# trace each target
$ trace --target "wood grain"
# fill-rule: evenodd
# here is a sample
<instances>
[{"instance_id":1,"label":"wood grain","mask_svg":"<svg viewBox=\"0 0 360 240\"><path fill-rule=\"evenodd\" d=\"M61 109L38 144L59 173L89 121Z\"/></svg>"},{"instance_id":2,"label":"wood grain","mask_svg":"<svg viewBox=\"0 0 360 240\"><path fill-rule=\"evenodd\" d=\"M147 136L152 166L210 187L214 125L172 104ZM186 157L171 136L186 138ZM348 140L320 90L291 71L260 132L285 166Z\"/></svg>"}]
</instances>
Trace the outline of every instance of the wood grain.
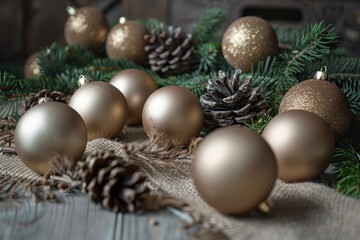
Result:
<instances>
[{"instance_id":1,"label":"wood grain","mask_svg":"<svg viewBox=\"0 0 360 240\"><path fill-rule=\"evenodd\" d=\"M185 231L181 229L182 223L177 217L166 210L154 213L136 213L118 214L107 211L89 201L86 196L80 194L65 197L62 203L46 202L34 202L29 199L25 200L7 200L0 203L0 239L9 240L25 239L28 240L56 239L96 240L100 239L105 240L121 239L122 240L151 240L149 239L163 240L167 239L182 240L189 239Z\"/></svg>"}]
</instances>

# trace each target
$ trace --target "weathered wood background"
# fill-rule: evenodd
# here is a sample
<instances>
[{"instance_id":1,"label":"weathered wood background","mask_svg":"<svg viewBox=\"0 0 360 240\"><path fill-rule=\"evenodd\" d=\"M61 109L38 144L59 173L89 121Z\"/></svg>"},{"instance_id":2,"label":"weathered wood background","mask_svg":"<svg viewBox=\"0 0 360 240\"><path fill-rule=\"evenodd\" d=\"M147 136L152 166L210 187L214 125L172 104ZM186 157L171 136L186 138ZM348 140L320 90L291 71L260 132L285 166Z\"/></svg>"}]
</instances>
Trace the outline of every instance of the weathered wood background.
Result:
<instances>
[{"instance_id":1,"label":"weathered wood background","mask_svg":"<svg viewBox=\"0 0 360 240\"><path fill-rule=\"evenodd\" d=\"M86 196L80 194L65 197L62 203L46 202L35 202L29 199L25 200L7 200L0 202L0 239L5 240L16 240L20 239L33 240L63 239L80 240L120 240L149 240L153 239L160 240L181 240L190 239L186 232L182 227L185 223L172 213L169 209L153 213L134 213L118 214L105 210L89 201Z\"/></svg>"}]
</instances>

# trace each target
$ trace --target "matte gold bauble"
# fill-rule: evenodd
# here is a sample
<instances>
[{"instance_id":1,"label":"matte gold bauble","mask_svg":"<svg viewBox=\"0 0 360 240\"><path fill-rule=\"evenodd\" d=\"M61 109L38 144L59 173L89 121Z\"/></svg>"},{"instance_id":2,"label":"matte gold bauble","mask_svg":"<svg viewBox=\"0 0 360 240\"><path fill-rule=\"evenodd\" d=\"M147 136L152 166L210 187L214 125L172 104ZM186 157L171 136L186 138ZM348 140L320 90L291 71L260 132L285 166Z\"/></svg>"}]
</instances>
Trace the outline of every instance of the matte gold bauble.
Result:
<instances>
[{"instance_id":1,"label":"matte gold bauble","mask_svg":"<svg viewBox=\"0 0 360 240\"><path fill-rule=\"evenodd\" d=\"M145 27L139 23L135 21L128 20L123 23L120 23L114 26L109 33L106 42L106 52L108 57L112 59L125 59L133 61L139 64L143 64L147 59L147 55L144 49L146 42L144 38L146 31Z\"/></svg>"},{"instance_id":2,"label":"matte gold bauble","mask_svg":"<svg viewBox=\"0 0 360 240\"><path fill-rule=\"evenodd\" d=\"M266 59L269 56L273 56L277 55L279 51L276 33L268 22L261 18L252 16L245 16L247 17L242 17L232 23L226 30L223 36L222 43L222 53L228 64L235 68L239 68L245 72L249 72L251 65Z\"/></svg>"},{"instance_id":3,"label":"matte gold bauble","mask_svg":"<svg viewBox=\"0 0 360 240\"><path fill-rule=\"evenodd\" d=\"M328 123L336 138L340 139L344 137L351 124L351 112L350 105L346 96L335 84L326 81L326 72L319 71L316 76L312 79L300 82L293 87L286 93L281 102L279 109L279 114L291 110L305 110L316 114L322 118Z\"/></svg>"},{"instance_id":4,"label":"matte gold bauble","mask_svg":"<svg viewBox=\"0 0 360 240\"><path fill-rule=\"evenodd\" d=\"M34 53L28 57L25 63L24 68L24 77L26 78L37 77L41 75L41 70L38 61L37 53Z\"/></svg>"},{"instance_id":5,"label":"matte gold bauble","mask_svg":"<svg viewBox=\"0 0 360 240\"><path fill-rule=\"evenodd\" d=\"M136 69L127 69L120 72L114 76L110 82L113 85L122 92L125 97L127 101L129 114L128 113L128 117L127 124L132 125L141 123L143 106L144 106L145 102L152 92L153 92L157 89L157 85L152 77L144 71Z\"/></svg>"},{"instance_id":6,"label":"matte gold bauble","mask_svg":"<svg viewBox=\"0 0 360 240\"><path fill-rule=\"evenodd\" d=\"M105 43L106 38L109 31L109 27L106 19L103 13L95 8L91 7L83 7L75 10L70 8L69 14L70 14L65 24L64 31L65 39L68 45L76 45L76 44L84 46L91 50L96 50Z\"/></svg>"},{"instance_id":7,"label":"matte gold bauble","mask_svg":"<svg viewBox=\"0 0 360 240\"><path fill-rule=\"evenodd\" d=\"M217 129L204 138L196 151L192 166L194 183L201 197L211 206L223 213L228 214L240 214L248 212L258 207L261 203L265 201L273 187L277 176L275 156L267 143L256 133L247 129L237 126L231 126Z\"/></svg>"},{"instance_id":8,"label":"matte gold bauble","mask_svg":"<svg viewBox=\"0 0 360 240\"><path fill-rule=\"evenodd\" d=\"M56 102L47 102L35 106L28 110L21 118L16 127L14 139L15 138L16 151L25 165L37 173L42 175L53 169L49 163L50 159L56 155L61 155L75 162L81 158L85 150L87 142L87 132L85 124L83 120L77 112L65 104Z\"/></svg>"},{"instance_id":9,"label":"matte gold bauble","mask_svg":"<svg viewBox=\"0 0 360 240\"><path fill-rule=\"evenodd\" d=\"M142 118L143 126L146 133L150 138L157 137L164 137L163 141L173 141L174 144L179 145L186 144L193 137L198 136L202 128L204 119L202 107L197 96L187 89L177 86L168 86L159 89L150 95L145 104L143 109Z\"/></svg>"},{"instance_id":10,"label":"matte gold bauble","mask_svg":"<svg viewBox=\"0 0 360 240\"><path fill-rule=\"evenodd\" d=\"M111 84L104 82L94 81L96 82L91 82L79 88L72 96L68 104L77 111L84 120L87 127L89 140L97 138L107 137L112 138L118 136L125 124L127 119L128 113L126 99L120 91Z\"/></svg>"},{"instance_id":11,"label":"matte gold bauble","mask_svg":"<svg viewBox=\"0 0 360 240\"><path fill-rule=\"evenodd\" d=\"M278 163L278 177L286 182L294 182L312 179L318 177L325 169L328 165L333 155L335 143L334 137L326 122L314 113L301 110L293 110L278 115L270 121L263 131L262 136L268 143L274 152Z\"/></svg>"}]
</instances>

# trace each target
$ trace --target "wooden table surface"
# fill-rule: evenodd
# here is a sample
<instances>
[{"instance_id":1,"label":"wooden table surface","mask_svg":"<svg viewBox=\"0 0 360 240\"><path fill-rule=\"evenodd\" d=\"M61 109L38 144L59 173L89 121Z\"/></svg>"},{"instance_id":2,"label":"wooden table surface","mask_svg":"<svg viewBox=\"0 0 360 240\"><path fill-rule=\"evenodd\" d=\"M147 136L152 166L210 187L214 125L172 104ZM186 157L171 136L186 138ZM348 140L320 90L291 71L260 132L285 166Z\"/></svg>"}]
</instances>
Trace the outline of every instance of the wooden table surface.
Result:
<instances>
[{"instance_id":1,"label":"wooden table surface","mask_svg":"<svg viewBox=\"0 0 360 240\"><path fill-rule=\"evenodd\" d=\"M181 240L190 239L185 230L181 229L185 222L175 215L176 211L169 209L153 213L134 213L118 214L105 210L89 201L85 195L80 194L65 196L62 203L46 202L35 202L30 199L14 200L0 200L0 239L5 240L15 240L19 239L34 240L66 239L85 240L111 240L115 239L128 240L148 240L152 239L161 240Z\"/></svg>"}]
</instances>

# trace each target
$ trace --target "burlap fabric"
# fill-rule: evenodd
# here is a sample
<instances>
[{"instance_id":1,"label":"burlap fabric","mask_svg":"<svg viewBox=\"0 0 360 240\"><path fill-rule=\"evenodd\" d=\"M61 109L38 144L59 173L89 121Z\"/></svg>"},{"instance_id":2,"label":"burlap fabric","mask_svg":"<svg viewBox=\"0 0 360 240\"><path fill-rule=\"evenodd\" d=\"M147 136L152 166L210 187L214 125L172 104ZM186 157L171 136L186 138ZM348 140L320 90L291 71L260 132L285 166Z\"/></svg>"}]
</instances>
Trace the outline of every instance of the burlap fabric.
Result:
<instances>
[{"instance_id":1,"label":"burlap fabric","mask_svg":"<svg viewBox=\"0 0 360 240\"><path fill-rule=\"evenodd\" d=\"M162 190L189 204L189 210L194 218L202 219L203 223L218 229L230 239L270 239L279 240L284 239L288 240L330 239L338 240L343 239L360 239L360 201L341 195L334 190L322 185L308 182L304 183L288 184L278 181L270 197L274 205L273 213L267 216L253 215L235 217L222 215L201 200L193 184L191 176L191 154L180 159L162 159L165 163L170 160L172 164L159 164L149 165L147 161L141 161L141 157L136 159L136 162L148 175L151 186ZM5 156L0 156L0 177L2 182L11 178L24 182L31 182L41 181L42 178L28 170L16 156ZM124 154L123 149L123 143L135 143L142 144L148 141L141 128L133 128L128 130L117 142L104 139L94 140L88 143L86 153L98 149L106 149L113 150L120 155Z\"/></svg>"}]
</instances>

